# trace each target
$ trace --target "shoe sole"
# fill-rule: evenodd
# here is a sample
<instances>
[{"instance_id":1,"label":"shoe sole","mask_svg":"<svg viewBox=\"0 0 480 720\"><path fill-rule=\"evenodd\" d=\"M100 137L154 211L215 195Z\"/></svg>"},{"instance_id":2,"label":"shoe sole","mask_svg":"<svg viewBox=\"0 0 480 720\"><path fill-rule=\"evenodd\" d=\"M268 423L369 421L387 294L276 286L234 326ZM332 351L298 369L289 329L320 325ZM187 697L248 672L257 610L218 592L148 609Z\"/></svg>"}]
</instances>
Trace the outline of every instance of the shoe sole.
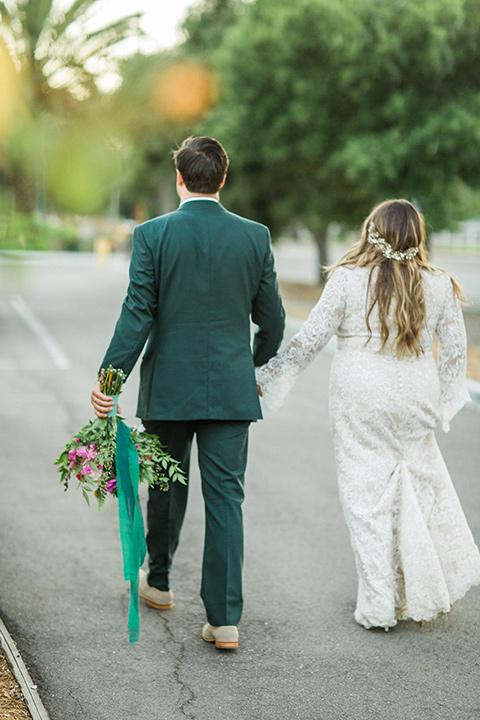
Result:
<instances>
[{"instance_id":1,"label":"shoe sole","mask_svg":"<svg viewBox=\"0 0 480 720\"><path fill-rule=\"evenodd\" d=\"M219 649L232 650L238 649L238 642L227 642L217 641L213 638L207 638L202 634L202 639L209 643L215 643L215 647Z\"/></svg>"},{"instance_id":2,"label":"shoe sole","mask_svg":"<svg viewBox=\"0 0 480 720\"><path fill-rule=\"evenodd\" d=\"M219 649L229 650L233 650L238 649L238 642L227 642L215 641L215 647Z\"/></svg>"},{"instance_id":3,"label":"shoe sole","mask_svg":"<svg viewBox=\"0 0 480 720\"><path fill-rule=\"evenodd\" d=\"M145 600L145 601L148 606L158 610L167 610L172 608L173 606L173 602L170 603L165 605L161 605L154 602L142 596L140 596L141 598Z\"/></svg>"}]
</instances>

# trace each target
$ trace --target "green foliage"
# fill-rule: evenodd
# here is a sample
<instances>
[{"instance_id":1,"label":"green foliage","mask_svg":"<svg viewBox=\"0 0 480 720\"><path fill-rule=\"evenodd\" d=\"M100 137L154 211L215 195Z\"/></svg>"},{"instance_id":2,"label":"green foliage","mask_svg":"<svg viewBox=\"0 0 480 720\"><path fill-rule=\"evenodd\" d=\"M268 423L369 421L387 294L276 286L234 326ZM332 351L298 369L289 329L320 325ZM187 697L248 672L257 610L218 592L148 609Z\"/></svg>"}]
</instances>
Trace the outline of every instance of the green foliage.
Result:
<instances>
[{"instance_id":1,"label":"green foliage","mask_svg":"<svg viewBox=\"0 0 480 720\"><path fill-rule=\"evenodd\" d=\"M13 214L0 216L0 250L74 250L78 249L77 227L73 224L63 223L53 224L38 216L31 214L15 213Z\"/></svg>"},{"instance_id":2,"label":"green foliage","mask_svg":"<svg viewBox=\"0 0 480 720\"><path fill-rule=\"evenodd\" d=\"M117 159L114 145L109 140L108 134L104 132L95 132L96 128L86 125L80 127L75 123L61 130L58 134L57 141L50 149L45 168L47 194L50 202L61 211L81 215L85 215L103 212L107 209L111 191L117 178Z\"/></svg>"},{"instance_id":3,"label":"green foliage","mask_svg":"<svg viewBox=\"0 0 480 720\"><path fill-rule=\"evenodd\" d=\"M89 493L93 493L101 510L108 493L116 496L116 455L117 417L110 417L105 419L96 419L85 426L66 444L55 462L60 473L60 482L67 491L70 480L77 479L85 500L90 505ZM177 461L167 454L157 436L132 428L129 433L136 447L139 461L139 482L166 491L171 481L186 484L186 478Z\"/></svg>"},{"instance_id":4,"label":"green foliage","mask_svg":"<svg viewBox=\"0 0 480 720\"><path fill-rule=\"evenodd\" d=\"M3 93L0 115L0 135L3 150L1 161L5 183L14 189L18 208L24 211L40 210L45 212L46 207L77 213L91 213L104 210L110 190L116 179L116 164L104 132L94 123L99 104L99 94L96 81L107 70L113 71L118 63L110 50L124 39L139 34L138 12L95 30L87 31L87 21L92 20L99 0L72 0L70 4L62 3L62 9L52 0L20 0L0 3L0 71Z\"/></svg>"},{"instance_id":5,"label":"green foliage","mask_svg":"<svg viewBox=\"0 0 480 720\"><path fill-rule=\"evenodd\" d=\"M115 368L111 365L106 369L102 368L98 374L98 378L101 392L106 395L113 396L119 395L122 391L123 384L126 379L125 373L119 368Z\"/></svg>"},{"instance_id":6,"label":"green foliage","mask_svg":"<svg viewBox=\"0 0 480 720\"><path fill-rule=\"evenodd\" d=\"M123 206L129 214L136 215L135 206L143 206L144 217L138 216L139 221L173 209L178 201L175 192L175 181L172 151L184 139L194 132L194 124L173 122L162 116L153 101L156 86L166 72L185 56L177 52L146 56L138 54L124 60L121 66L122 84L111 97L108 110L112 131L121 139L125 153L121 186Z\"/></svg>"},{"instance_id":7,"label":"green foliage","mask_svg":"<svg viewBox=\"0 0 480 720\"><path fill-rule=\"evenodd\" d=\"M60 482L67 490L71 478L77 478L85 500L90 505L89 493L93 493L98 503L98 509L102 508L108 493L117 494L117 472L116 459L118 416L110 416L103 419L97 418L86 425L66 444L54 464L59 466L61 477ZM169 483L177 481L186 485L186 478L180 467L180 463L167 454L157 436L132 428L129 434L136 448L139 465L139 482L165 491L169 490ZM121 392L126 376L123 370L110 366L106 369L101 369L98 375L101 392L107 395L118 396Z\"/></svg>"},{"instance_id":8,"label":"green foliage","mask_svg":"<svg viewBox=\"0 0 480 720\"><path fill-rule=\"evenodd\" d=\"M132 438L136 445L139 456L142 460L140 471L140 475L141 481L147 482L150 487L158 487L166 492L169 487L169 482L179 482L186 485L186 479L178 461L166 454L164 449L157 436L151 435L145 432L140 433L132 429Z\"/></svg>"},{"instance_id":9,"label":"green foliage","mask_svg":"<svg viewBox=\"0 0 480 720\"><path fill-rule=\"evenodd\" d=\"M121 65L122 84L112 99L112 116L114 124L128 141L128 160L125 164L126 171L122 185L123 206L130 211L137 204L143 204L146 217L172 210L178 202L175 192L174 169L171 152L185 137L203 132L205 126L197 118L180 120L170 118L163 113L160 105L154 103L155 92L161 79L176 65L186 61L210 64L214 61L213 52L221 43L224 37L249 9L250 3L239 0L206 0L189 10L182 26L186 40L173 51L146 57L140 54L126 59Z\"/></svg>"},{"instance_id":10,"label":"green foliage","mask_svg":"<svg viewBox=\"0 0 480 720\"><path fill-rule=\"evenodd\" d=\"M55 100L68 95L82 100L95 90L95 80L105 68L105 62L115 63L108 51L127 37L141 34L138 25L139 14L135 13L93 31L87 31L85 21L93 16L99 0L73 0L60 11L54 0L18 0L18 2L0 2L1 29L0 36L4 40L17 66L21 68L27 87L27 101L35 107L51 107Z\"/></svg>"},{"instance_id":11,"label":"green foliage","mask_svg":"<svg viewBox=\"0 0 480 720\"><path fill-rule=\"evenodd\" d=\"M218 107L204 127L226 144L232 163L228 184L228 199L234 208L266 222L277 231L298 218L317 235L332 221L356 225L370 210L373 205L389 197L404 196L417 202L437 229L463 217L467 206L462 207L460 187L478 187L480 182L480 74L480 0L428 0L418 3L383 0L300 0L259 0L228 32L214 59L222 80L222 96Z\"/></svg>"},{"instance_id":12,"label":"green foliage","mask_svg":"<svg viewBox=\"0 0 480 720\"><path fill-rule=\"evenodd\" d=\"M249 5L241 0L205 0L191 8L182 24L182 29L185 35L185 41L183 45L183 51L191 55L209 58L213 48L217 48L221 43L227 31L248 11Z\"/></svg>"}]
</instances>

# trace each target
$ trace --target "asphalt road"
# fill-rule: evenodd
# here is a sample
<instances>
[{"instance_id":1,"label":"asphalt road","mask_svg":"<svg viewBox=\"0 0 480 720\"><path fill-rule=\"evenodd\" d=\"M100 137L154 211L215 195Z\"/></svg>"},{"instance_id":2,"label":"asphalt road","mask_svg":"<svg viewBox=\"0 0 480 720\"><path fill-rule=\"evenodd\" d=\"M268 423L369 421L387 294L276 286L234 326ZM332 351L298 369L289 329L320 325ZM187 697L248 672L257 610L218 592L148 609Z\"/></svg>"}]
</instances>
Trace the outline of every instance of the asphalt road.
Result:
<instances>
[{"instance_id":1,"label":"asphalt road","mask_svg":"<svg viewBox=\"0 0 480 720\"><path fill-rule=\"evenodd\" d=\"M87 507L75 487L64 493L52 463L64 444L91 416L89 395L98 365L111 334L127 282L127 261L115 256L102 271L91 256L45 255L19 259L0 255L0 613L36 683L51 720L451 720L479 720L480 587L473 589L447 616L421 628L406 622L388 633L362 630L353 620L356 583L353 560L337 494L333 453L327 413L329 353L321 354L299 380L281 412L252 426L245 512L246 537L245 602L238 652L223 654L199 638L205 612L198 596L203 533L203 512L197 473L192 476L190 503L173 576L175 607L164 614L141 606L141 642L130 646L126 626L129 593L123 577L115 500L110 501L101 512ZM448 435L439 434L439 440L473 532L480 543L480 443L480 412L472 408L461 411ZM135 422L136 373L127 383L122 405L127 421Z\"/></svg>"}]
</instances>

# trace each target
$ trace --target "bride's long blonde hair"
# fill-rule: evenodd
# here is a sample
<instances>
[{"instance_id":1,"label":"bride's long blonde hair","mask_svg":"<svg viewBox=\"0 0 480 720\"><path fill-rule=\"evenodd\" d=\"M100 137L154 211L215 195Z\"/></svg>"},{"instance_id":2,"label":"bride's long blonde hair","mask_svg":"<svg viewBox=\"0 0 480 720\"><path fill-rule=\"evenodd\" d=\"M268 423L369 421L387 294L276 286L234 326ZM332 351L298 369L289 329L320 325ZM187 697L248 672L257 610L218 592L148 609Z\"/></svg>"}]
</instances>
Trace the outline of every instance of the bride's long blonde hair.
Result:
<instances>
[{"instance_id":1,"label":"bride's long blonde hair","mask_svg":"<svg viewBox=\"0 0 480 720\"><path fill-rule=\"evenodd\" d=\"M421 271L436 272L441 270L427 260L425 226L423 217L409 201L400 199L384 202L375 208L365 221L360 238L330 272L339 266L367 266L371 268L368 286L366 316L367 329L371 332L369 321L373 309L377 304L381 330L381 351L385 348L392 330L389 312L394 299L393 327L397 330L393 343L393 350L398 357L421 355L424 351L420 342L420 333L425 324L426 314ZM465 298L459 284L450 275L456 296L463 303ZM375 285L372 282L372 272L378 267ZM380 243L372 244L372 235L374 239L380 238ZM397 254L397 259L391 256Z\"/></svg>"}]
</instances>

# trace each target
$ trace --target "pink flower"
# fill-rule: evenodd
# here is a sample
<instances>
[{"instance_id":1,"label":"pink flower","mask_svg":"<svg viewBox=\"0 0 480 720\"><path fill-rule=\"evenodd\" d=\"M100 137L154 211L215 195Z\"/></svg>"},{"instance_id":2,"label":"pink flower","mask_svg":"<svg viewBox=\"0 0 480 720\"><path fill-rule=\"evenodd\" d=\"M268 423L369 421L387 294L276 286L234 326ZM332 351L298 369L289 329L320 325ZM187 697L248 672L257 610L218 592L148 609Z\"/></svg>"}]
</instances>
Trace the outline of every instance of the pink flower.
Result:
<instances>
[{"instance_id":1,"label":"pink flower","mask_svg":"<svg viewBox=\"0 0 480 720\"><path fill-rule=\"evenodd\" d=\"M96 449L94 445L87 446L83 446L79 448L76 453L76 455L85 459L85 461L94 460L97 455Z\"/></svg>"},{"instance_id":2,"label":"pink flower","mask_svg":"<svg viewBox=\"0 0 480 720\"><path fill-rule=\"evenodd\" d=\"M106 482L106 490L107 492L112 493L117 487L117 478L115 477Z\"/></svg>"},{"instance_id":3,"label":"pink flower","mask_svg":"<svg viewBox=\"0 0 480 720\"><path fill-rule=\"evenodd\" d=\"M139 451L139 445L136 443L134 443L137 450L137 455ZM138 454L138 459L140 465L142 462L142 460Z\"/></svg>"},{"instance_id":4,"label":"pink flower","mask_svg":"<svg viewBox=\"0 0 480 720\"><path fill-rule=\"evenodd\" d=\"M82 466L81 471L81 475L87 475L91 476L95 474L95 471L89 464L85 463Z\"/></svg>"}]
</instances>

